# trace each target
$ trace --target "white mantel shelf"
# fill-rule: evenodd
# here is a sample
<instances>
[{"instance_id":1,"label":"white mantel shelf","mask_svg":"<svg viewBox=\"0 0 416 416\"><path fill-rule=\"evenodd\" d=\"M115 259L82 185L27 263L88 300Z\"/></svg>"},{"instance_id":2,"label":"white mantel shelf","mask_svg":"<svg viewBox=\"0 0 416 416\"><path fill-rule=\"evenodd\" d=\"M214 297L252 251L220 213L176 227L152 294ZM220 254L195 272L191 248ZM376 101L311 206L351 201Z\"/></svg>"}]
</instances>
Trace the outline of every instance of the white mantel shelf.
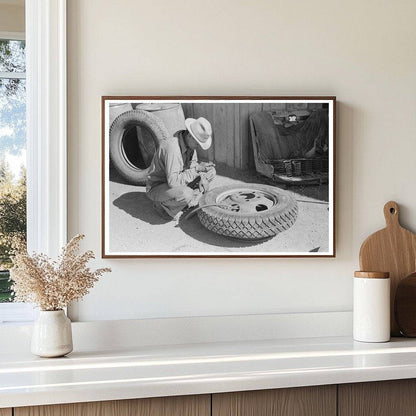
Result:
<instances>
[{"instance_id":1,"label":"white mantel shelf","mask_svg":"<svg viewBox=\"0 0 416 416\"><path fill-rule=\"evenodd\" d=\"M75 351L65 358L55 359L34 358L29 352L10 352L0 353L0 407L5 407L152 397L211 393L263 389L412 378L416 378L416 340L397 338L388 343L368 344L354 342L348 337L327 337L322 338L266 340L157 346L146 346L124 349Z\"/></svg>"}]
</instances>

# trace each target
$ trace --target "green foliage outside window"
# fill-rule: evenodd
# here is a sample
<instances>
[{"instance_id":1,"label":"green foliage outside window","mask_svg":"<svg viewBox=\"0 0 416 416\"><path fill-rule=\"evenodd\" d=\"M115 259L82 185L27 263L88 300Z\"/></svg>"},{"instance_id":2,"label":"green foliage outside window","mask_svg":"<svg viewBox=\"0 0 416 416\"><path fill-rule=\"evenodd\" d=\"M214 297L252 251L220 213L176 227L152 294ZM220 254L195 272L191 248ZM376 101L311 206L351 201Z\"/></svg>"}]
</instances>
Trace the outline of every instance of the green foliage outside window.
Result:
<instances>
[{"instance_id":1,"label":"green foliage outside window","mask_svg":"<svg viewBox=\"0 0 416 416\"><path fill-rule=\"evenodd\" d=\"M11 173L6 162L0 160L0 302L7 302L12 300L12 294L10 288L9 274L8 269L12 266L11 259L14 250L25 244L26 238L26 174L23 168L21 176L18 181L14 181Z\"/></svg>"},{"instance_id":2,"label":"green foliage outside window","mask_svg":"<svg viewBox=\"0 0 416 416\"><path fill-rule=\"evenodd\" d=\"M15 249L25 244L26 238L26 173L24 168L19 166L23 162L26 143L26 82L24 78L25 66L25 42L14 40L0 40L0 72L7 75L0 79L0 302L8 302L12 300L13 296L10 289L11 284L8 269L12 266L11 257ZM19 175L16 171L16 167L21 170ZM18 166L10 166L9 161Z\"/></svg>"}]
</instances>

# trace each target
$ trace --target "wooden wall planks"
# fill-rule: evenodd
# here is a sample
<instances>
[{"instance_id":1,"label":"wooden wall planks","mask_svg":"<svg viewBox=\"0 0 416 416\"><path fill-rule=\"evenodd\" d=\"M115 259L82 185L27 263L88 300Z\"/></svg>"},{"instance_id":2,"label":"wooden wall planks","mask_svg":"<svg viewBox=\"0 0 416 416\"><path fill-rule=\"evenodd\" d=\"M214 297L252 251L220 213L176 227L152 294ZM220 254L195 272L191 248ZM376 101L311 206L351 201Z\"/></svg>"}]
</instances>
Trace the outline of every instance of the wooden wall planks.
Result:
<instances>
[{"instance_id":1,"label":"wooden wall planks","mask_svg":"<svg viewBox=\"0 0 416 416\"><path fill-rule=\"evenodd\" d=\"M15 408L14 415L17 416L79 416L83 415L88 416L129 416L133 415L138 416L210 416L210 395L200 395L196 396L184 396L157 398L129 400L124 400L97 402L66 404Z\"/></svg>"},{"instance_id":2,"label":"wooden wall planks","mask_svg":"<svg viewBox=\"0 0 416 416\"><path fill-rule=\"evenodd\" d=\"M227 159L226 155L227 149L227 145L226 141L227 135L227 114L226 108L227 104L218 103L214 107L214 117L211 122L213 125L213 137L214 143L215 161L219 163L226 163ZM229 136L230 140L234 138L233 136Z\"/></svg>"},{"instance_id":3,"label":"wooden wall planks","mask_svg":"<svg viewBox=\"0 0 416 416\"><path fill-rule=\"evenodd\" d=\"M416 414L416 380L412 379L410 380L397 380L377 382L347 384L338 386L338 416L408 416Z\"/></svg>"},{"instance_id":4,"label":"wooden wall planks","mask_svg":"<svg viewBox=\"0 0 416 416\"><path fill-rule=\"evenodd\" d=\"M250 111L248 103L244 103L239 105L238 119L240 126L240 135L237 142L239 148L236 153L239 155L239 159L234 167L238 167L243 170L247 170L253 166L254 166L254 157L253 157L249 126L249 115Z\"/></svg>"},{"instance_id":5,"label":"wooden wall planks","mask_svg":"<svg viewBox=\"0 0 416 416\"><path fill-rule=\"evenodd\" d=\"M191 103L192 109L192 117L196 118L203 117L210 121L212 123L214 119L214 109L212 104L206 103ZM199 157L203 160L209 160L213 161L215 152L214 151L214 145L212 145L211 148L206 151L200 149L199 153ZM185 116L187 113L184 108Z\"/></svg>"},{"instance_id":6,"label":"wooden wall planks","mask_svg":"<svg viewBox=\"0 0 416 416\"><path fill-rule=\"evenodd\" d=\"M331 386L319 386L283 389L254 391L218 394L213 394L212 405L212 415L215 416L336 416L336 385Z\"/></svg>"},{"instance_id":7,"label":"wooden wall planks","mask_svg":"<svg viewBox=\"0 0 416 416\"><path fill-rule=\"evenodd\" d=\"M12 416L12 409L10 408L0 408L0 416Z\"/></svg>"},{"instance_id":8,"label":"wooden wall planks","mask_svg":"<svg viewBox=\"0 0 416 416\"><path fill-rule=\"evenodd\" d=\"M198 150L198 155L201 160L209 160L224 164L229 167L244 170L254 168L254 160L249 125L249 115L255 112L262 111L301 110L303 109L312 110L323 106L321 104L311 103L249 103L245 102L240 104L226 103L182 103L185 116L195 118L204 117L211 122L213 129L213 145L208 151Z\"/></svg>"},{"instance_id":9,"label":"wooden wall planks","mask_svg":"<svg viewBox=\"0 0 416 416\"><path fill-rule=\"evenodd\" d=\"M252 145L249 124L249 116L256 112L262 111L263 104L259 103L250 103L248 106L248 114L244 118L239 121L247 127L247 131L245 139L245 150L243 151L247 153L247 168L250 169L254 168L255 165Z\"/></svg>"}]
</instances>

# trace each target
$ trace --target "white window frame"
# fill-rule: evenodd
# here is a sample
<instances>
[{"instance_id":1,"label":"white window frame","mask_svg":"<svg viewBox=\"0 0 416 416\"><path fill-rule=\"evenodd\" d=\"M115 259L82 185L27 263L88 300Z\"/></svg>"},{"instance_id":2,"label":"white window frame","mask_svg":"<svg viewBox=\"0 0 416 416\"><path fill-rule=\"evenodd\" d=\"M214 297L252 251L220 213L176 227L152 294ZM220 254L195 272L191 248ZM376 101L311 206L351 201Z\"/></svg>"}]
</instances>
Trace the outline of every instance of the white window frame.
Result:
<instances>
[{"instance_id":1,"label":"white window frame","mask_svg":"<svg viewBox=\"0 0 416 416\"><path fill-rule=\"evenodd\" d=\"M36 251L56 257L60 249L67 241L67 98L66 87L66 0L26 0L25 5L27 108L27 240L29 252ZM28 304L0 304L0 321L31 321L34 315L33 308Z\"/></svg>"}]
</instances>

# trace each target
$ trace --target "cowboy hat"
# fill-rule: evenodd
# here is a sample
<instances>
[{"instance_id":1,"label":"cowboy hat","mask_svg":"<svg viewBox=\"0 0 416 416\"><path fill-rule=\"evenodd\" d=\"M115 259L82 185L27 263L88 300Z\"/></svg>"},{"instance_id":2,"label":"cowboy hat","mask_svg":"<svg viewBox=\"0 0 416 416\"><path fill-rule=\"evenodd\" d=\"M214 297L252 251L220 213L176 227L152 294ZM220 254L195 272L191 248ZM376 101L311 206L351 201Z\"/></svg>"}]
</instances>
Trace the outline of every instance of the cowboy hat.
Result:
<instances>
[{"instance_id":1,"label":"cowboy hat","mask_svg":"<svg viewBox=\"0 0 416 416\"><path fill-rule=\"evenodd\" d=\"M210 148L212 141L212 128L210 123L206 118L201 117L196 120L192 118L187 118L185 121L185 125L187 129L192 136L197 142L204 151Z\"/></svg>"}]
</instances>

